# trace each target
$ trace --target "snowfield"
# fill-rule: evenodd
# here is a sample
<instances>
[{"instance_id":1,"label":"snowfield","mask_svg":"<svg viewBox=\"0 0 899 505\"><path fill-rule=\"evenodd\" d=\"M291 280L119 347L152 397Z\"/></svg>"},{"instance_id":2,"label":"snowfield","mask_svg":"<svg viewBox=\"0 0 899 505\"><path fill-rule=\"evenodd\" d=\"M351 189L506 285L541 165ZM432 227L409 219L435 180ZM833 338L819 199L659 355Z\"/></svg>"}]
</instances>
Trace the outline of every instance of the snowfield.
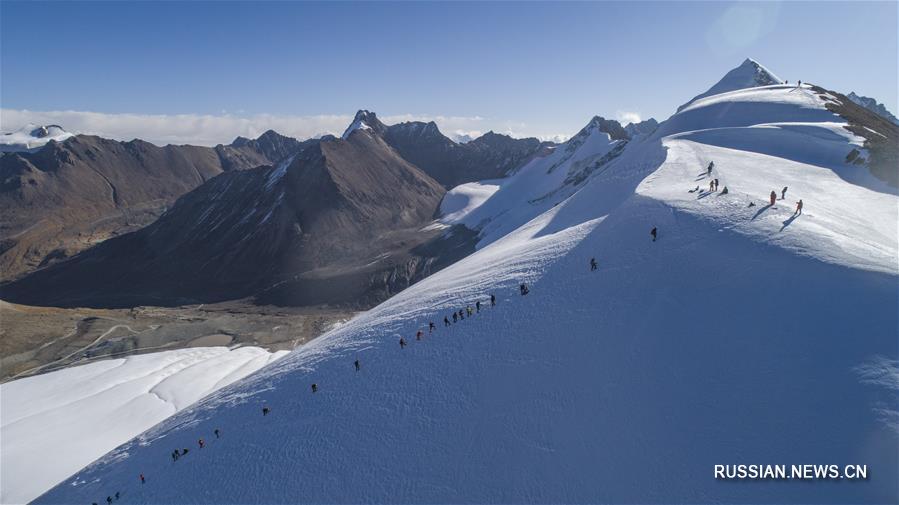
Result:
<instances>
[{"instance_id":1,"label":"snowfield","mask_svg":"<svg viewBox=\"0 0 899 505\"><path fill-rule=\"evenodd\" d=\"M243 347L232 350L221 347L176 350L101 361L14 381L0 385L2 456L2 488L0 500L3 504L26 503L104 454L212 392L249 374L284 355L286 351L271 353L261 348Z\"/></svg>"},{"instance_id":2,"label":"snowfield","mask_svg":"<svg viewBox=\"0 0 899 505\"><path fill-rule=\"evenodd\" d=\"M777 85L736 90L731 73L715 93L695 100L651 134L626 143L590 127L506 179L454 189L442 218L480 231L479 250L265 368L169 418L43 494L35 503L99 503L119 491L122 503L710 503L896 503L899 499L899 402L897 398L899 307L896 193L870 179L865 168L845 164L845 155L859 143L808 89ZM715 464L866 464L869 478L863 481L715 481ZM445 328L444 316L481 301L481 311ZM768 194L788 185L787 199L767 207ZM186 446L192 452L173 463L170 452ZM802 198L806 205L802 215L793 216L794 201ZM706 191L715 177L728 194ZM531 294L519 296L520 282L528 283ZM591 273L588 261L595 256L600 268ZM709 161L716 162L711 178L704 174ZM654 243L648 232L655 226L660 234Z\"/></svg>"}]
</instances>

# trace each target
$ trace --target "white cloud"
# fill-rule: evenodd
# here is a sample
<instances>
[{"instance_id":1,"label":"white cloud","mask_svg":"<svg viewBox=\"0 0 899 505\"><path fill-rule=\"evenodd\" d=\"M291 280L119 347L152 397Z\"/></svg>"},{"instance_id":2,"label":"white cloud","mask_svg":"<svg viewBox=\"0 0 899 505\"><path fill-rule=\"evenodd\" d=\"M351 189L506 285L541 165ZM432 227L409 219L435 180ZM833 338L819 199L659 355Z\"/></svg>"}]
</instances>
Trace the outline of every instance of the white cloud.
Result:
<instances>
[{"instance_id":1,"label":"white cloud","mask_svg":"<svg viewBox=\"0 0 899 505\"><path fill-rule=\"evenodd\" d=\"M552 135L542 135L537 137L543 141L550 141L556 143L561 143L565 142L571 138L571 135L565 134L556 134Z\"/></svg>"},{"instance_id":2,"label":"white cloud","mask_svg":"<svg viewBox=\"0 0 899 505\"><path fill-rule=\"evenodd\" d=\"M617 111L616 114L617 119L622 125L626 125L629 123L633 123L635 124L641 122L641 117L638 112L624 111Z\"/></svg>"}]
</instances>

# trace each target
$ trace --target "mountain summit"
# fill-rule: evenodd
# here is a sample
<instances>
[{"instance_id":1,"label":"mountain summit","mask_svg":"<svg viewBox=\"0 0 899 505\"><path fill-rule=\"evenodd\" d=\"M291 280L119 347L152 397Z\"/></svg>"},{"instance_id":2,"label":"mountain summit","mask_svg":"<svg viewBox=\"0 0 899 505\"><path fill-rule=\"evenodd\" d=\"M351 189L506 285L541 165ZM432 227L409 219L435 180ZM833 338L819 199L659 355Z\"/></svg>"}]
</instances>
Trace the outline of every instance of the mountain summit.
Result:
<instances>
[{"instance_id":1,"label":"mountain summit","mask_svg":"<svg viewBox=\"0 0 899 505\"><path fill-rule=\"evenodd\" d=\"M347 139L355 130L369 130L379 135L383 134L387 130L387 126L380 121L375 113L364 109L357 112L352 123L346 129L342 136L343 139Z\"/></svg>"},{"instance_id":2,"label":"mountain summit","mask_svg":"<svg viewBox=\"0 0 899 505\"><path fill-rule=\"evenodd\" d=\"M742 89L775 84L781 84L784 82L765 67L751 58L747 58L743 63L730 71L720 80L705 92L695 97L685 104L678 107L678 112L697 100L705 97Z\"/></svg>"}]
</instances>

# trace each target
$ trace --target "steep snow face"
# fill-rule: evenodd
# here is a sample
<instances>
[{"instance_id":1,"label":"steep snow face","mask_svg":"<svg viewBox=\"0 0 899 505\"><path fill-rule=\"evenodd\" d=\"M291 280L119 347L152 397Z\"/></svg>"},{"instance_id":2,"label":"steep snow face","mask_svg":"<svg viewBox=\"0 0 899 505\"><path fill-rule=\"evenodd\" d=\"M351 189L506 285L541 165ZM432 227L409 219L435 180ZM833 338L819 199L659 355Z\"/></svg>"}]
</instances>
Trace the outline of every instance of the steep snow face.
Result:
<instances>
[{"instance_id":1,"label":"steep snow face","mask_svg":"<svg viewBox=\"0 0 899 505\"><path fill-rule=\"evenodd\" d=\"M0 384L2 456L2 486L0 502L12 504L29 502L76 471L157 423L186 408L204 396L249 374L284 355L286 351L271 353L261 348L244 347L233 350L218 347L183 349L103 361Z\"/></svg>"},{"instance_id":2,"label":"steep snow face","mask_svg":"<svg viewBox=\"0 0 899 505\"><path fill-rule=\"evenodd\" d=\"M627 135L619 124L596 117L569 141L550 150L543 156L532 159L509 177L502 179L463 184L448 192L441 205L441 221L446 224L462 224L481 233L479 248L487 245L522 225L567 198L595 171L604 166L614 154L626 144L625 140L613 140L612 135L619 137Z\"/></svg>"},{"instance_id":3,"label":"steep snow face","mask_svg":"<svg viewBox=\"0 0 899 505\"><path fill-rule=\"evenodd\" d=\"M52 140L60 142L74 135L66 131L57 125L40 126L32 124L29 124L13 132L0 135L0 152L30 152L38 150L48 143Z\"/></svg>"},{"instance_id":4,"label":"steep snow face","mask_svg":"<svg viewBox=\"0 0 899 505\"><path fill-rule=\"evenodd\" d=\"M882 104L873 98L858 95L851 91L847 96L850 100L859 105L881 116L895 124L899 125L899 120Z\"/></svg>"},{"instance_id":5,"label":"steep snow face","mask_svg":"<svg viewBox=\"0 0 899 505\"><path fill-rule=\"evenodd\" d=\"M719 81L705 92L695 97L685 104L678 108L678 112L697 100L705 97L746 88L776 84L782 84L783 81L759 63L748 57L741 65L731 70Z\"/></svg>"}]
</instances>

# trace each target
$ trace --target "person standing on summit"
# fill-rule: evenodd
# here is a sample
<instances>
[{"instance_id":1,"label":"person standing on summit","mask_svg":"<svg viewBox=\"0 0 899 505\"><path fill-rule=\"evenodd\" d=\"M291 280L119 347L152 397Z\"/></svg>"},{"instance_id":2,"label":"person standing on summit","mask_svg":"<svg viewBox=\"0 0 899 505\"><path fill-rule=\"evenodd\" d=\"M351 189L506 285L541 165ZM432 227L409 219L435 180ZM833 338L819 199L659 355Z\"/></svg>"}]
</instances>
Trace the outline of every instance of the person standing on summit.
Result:
<instances>
[{"instance_id":1,"label":"person standing on summit","mask_svg":"<svg viewBox=\"0 0 899 505\"><path fill-rule=\"evenodd\" d=\"M657 227L653 227L650 233L652 238L652 240L654 243L657 239L658 231L657 232Z\"/></svg>"},{"instance_id":2,"label":"person standing on summit","mask_svg":"<svg viewBox=\"0 0 899 505\"><path fill-rule=\"evenodd\" d=\"M803 204L803 202L801 198L797 203L797 205L794 215L802 214Z\"/></svg>"},{"instance_id":3,"label":"person standing on summit","mask_svg":"<svg viewBox=\"0 0 899 505\"><path fill-rule=\"evenodd\" d=\"M598 266L595 257L594 257L590 259L590 270L593 271L597 270Z\"/></svg>"},{"instance_id":4,"label":"person standing on summit","mask_svg":"<svg viewBox=\"0 0 899 505\"><path fill-rule=\"evenodd\" d=\"M781 200L785 199L785 193L786 193L788 189L789 188L785 186L782 190L781 193Z\"/></svg>"},{"instance_id":5,"label":"person standing on summit","mask_svg":"<svg viewBox=\"0 0 899 505\"><path fill-rule=\"evenodd\" d=\"M712 171L714 166L714 161L710 162L707 168L707 176L711 176Z\"/></svg>"},{"instance_id":6,"label":"person standing on summit","mask_svg":"<svg viewBox=\"0 0 899 505\"><path fill-rule=\"evenodd\" d=\"M770 196L770 206L774 206L776 201L776 195L775 191L772 190L769 196Z\"/></svg>"}]
</instances>

